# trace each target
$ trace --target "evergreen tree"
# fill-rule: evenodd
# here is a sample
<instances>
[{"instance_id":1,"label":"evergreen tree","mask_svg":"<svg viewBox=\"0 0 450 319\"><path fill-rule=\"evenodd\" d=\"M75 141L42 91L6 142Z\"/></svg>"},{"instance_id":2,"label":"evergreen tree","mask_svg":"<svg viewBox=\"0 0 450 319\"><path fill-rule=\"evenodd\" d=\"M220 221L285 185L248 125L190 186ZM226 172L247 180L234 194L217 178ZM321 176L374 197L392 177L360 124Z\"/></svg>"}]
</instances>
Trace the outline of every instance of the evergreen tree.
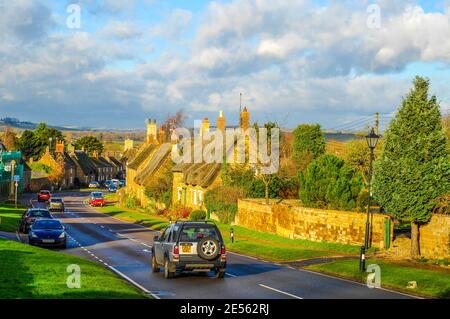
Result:
<instances>
[{"instance_id":1,"label":"evergreen tree","mask_svg":"<svg viewBox=\"0 0 450 319\"><path fill-rule=\"evenodd\" d=\"M450 152L447 138L442 127L439 105L435 96L429 97L429 80L417 76L414 81L414 87L403 101L401 107L396 116L391 122L386 135L382 156L375 163L373 189L375 198L383 205L387 212L395 215L397 219L411 222L411 255L414 259L420 255L419 238L420 225L429 221L436 199L441 195L450 192Z\"/></svg>"},{"instance_id":2,"label":"evergreen tree","mask_svg":"<svg viewBox=\"0 0 450 319\"><path fill-rule=\"evenodd\" d=\"M313 125L306 124L302 124L295 129L293 133L294 137L293 146L293 156L295 161L302 167L306 168L309 164L312 159L316 159L320 156L325 153L325 138L323 133L319 124Z\"/></svg>"},{"instance_id":3,"label":"evergreen tree","mask_svg":"<svg viewBox=\"0 0 450 319\"><path fill-rule=\"evenodd\" d=\"M100 155L103 151L104 150L104 146L102 142L100 140L93 136L87 136L77 139L74 143L74 145L75 149L79 150L83 150L89 154L90 155L91 155L95 152L96 152Z\"/></svg>"},{"instance_id":4,"label":"evergreen tree","mask_svg":"<svg viewBox=\"0 0 450 319\"><path fill-rule=\"evenodd\" d=\"M363 189L364 183L361 174L353 169L341 159L333 155L323 155L318 159L312 161L307 170L306 174L300 171L299 173L300 185L299 197L304 205L312 207L346 210L353 210L358 208L358 201Z\"/></svg>"}]
</instances>

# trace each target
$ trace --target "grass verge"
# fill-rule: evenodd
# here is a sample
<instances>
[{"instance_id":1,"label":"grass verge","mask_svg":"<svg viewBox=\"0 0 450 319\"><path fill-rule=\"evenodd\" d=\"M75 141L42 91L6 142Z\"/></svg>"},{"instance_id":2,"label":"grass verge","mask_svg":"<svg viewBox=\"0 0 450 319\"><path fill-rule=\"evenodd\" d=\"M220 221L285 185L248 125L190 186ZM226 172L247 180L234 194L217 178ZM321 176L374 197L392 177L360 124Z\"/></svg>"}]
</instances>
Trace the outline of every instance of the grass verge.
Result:
<instances>
[{"instance_id":1,"label":"grass verge","mask_svg":"<svg viewBox=\"0 0 450 319\"><path fill-rule=\"evenodd\" d=\"M360 251L358 246L330 243L322 243L305 240L285 238L277 235L252 230L238 226L232 226L216 222L224 238L228 250L234 252L279 262L332 256L349 255L357 254ZM98 211L131 223L139 224L152 229L159 230L164 229L168 224L168 219L164 217L149 213L141 212L135 209L122 208L114 205L113 197L106 197L109 202L108 206L101 208L97 208ZM230 242L229 237L231 228L233 228L235 239L234 243Z\"/></svg>"},{"instance_id":2,"label":"grass verge","mask_svg":"<svg viewBox=\"0 0 450 319\"><path fill-rule=\"evenodd\" d=\"M412 294L416 294L428 297L439 298L450 298L450 273L446 270L434 270L400 265L380 259L368 259L365 265L375 264L379 266L381 271L381 286L385 288L389 288ZM359 272L359 260L355 259L342 259L327 263L311 265L305 268L308 269L342 277L362 282L366 282L368 273L363 273ZM417 282L417 288L413 289L406 288L411 281Z\"/></svg>"},{"instance_id":3,"label":"grass verge","mask_svg":"<svg viewBox=\"0 0 450 319\"><path fill-rule=\"evenodd\" d=\"M10 204L0 203L0 231L10 232L14 232L17 230L21 216L24 211L25 207L18 205L17 210L14 205L15 204Z\"/></svg>"},{"instance_id":4,"label":"grass verge","mask_svg":"<svg viewBox=\"0 0 450 319\"><path fill-rule=\"evenodd\" d=\"M146 298L141 292L111 272L93 262L74 256L35 247L11 241L0 239L0 299L33 298L58 299L75 298L88 299L125 298ZM81 289L69 289L66 284L69 274L66 267L73 264L79 265L81 272Z\"/></svg>"}]
</instances>

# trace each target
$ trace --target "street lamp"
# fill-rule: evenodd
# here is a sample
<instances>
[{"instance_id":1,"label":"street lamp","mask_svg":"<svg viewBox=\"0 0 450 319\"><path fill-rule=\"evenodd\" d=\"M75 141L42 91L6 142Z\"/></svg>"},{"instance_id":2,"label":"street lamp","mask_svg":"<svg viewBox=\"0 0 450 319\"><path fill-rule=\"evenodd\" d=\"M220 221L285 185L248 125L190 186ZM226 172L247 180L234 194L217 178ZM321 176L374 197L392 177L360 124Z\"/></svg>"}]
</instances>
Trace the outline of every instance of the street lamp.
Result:
<instances>
[{"instance_id":1,"label":"street lamp","mask_svg":"<svg viewBox=\"0 0 450 319\"><path fill-rule=\"evenodd\" d=\"M360 270L363 271L365 270L365 251L368 249L369 245L370 221L370 206L372 197L371 190L371 183L373 170L373 166L374 150L381 135L376 134L373 127L367 136L365 136L368 146L370 150L370 157L368 185L368 194L367 215L365 233L365 237L364 246L361 247L360 260Z\"/></svg>"},{"instance_id":2,"label":"street lamp","mask_svg":"<svg viewBox=\"0 0 450 319\"><path fill-rule=\"evenodd\" d=\"M53 138L51 137L49 137L49 151L51 151L52 142Z\"/></svg>"}]
</instances>

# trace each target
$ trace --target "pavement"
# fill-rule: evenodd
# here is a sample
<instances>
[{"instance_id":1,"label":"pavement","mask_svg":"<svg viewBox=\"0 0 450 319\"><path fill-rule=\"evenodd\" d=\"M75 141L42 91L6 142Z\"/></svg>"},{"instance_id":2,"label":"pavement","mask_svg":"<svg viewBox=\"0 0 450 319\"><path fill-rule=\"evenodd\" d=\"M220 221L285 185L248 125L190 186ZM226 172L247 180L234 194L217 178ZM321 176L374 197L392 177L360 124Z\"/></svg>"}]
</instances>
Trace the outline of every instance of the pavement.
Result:
<instances>
[{"instance_id":1,"label":"pavement","mask_svg":"<svg viewBox=\"0 0 450 319\"><path fill-rule=\"evenodd\" d=\"M106 267L148 294L156 298L199 299L359 299L402 299L415 297L381 288L370 288L363 284L313 272L288 265L278 264L228 252L228 265L225 279L215 279L212 274L181 274L172 279L164 279L163 273L151 273L151 250L153 239L159 232L148 229L142 226L126 222L98 212L82 203L89 194L77 193L67 193L64 197L66 208L65 213L53 213L54 217L59 219L65 224L68 235L68 247L64 252L92 260ZM26 235L20 234L21 241L27 242ZM34 201L32 205L43 205ZM28 202L31 198L23 198Z\"/></svg>"}]
</instances>

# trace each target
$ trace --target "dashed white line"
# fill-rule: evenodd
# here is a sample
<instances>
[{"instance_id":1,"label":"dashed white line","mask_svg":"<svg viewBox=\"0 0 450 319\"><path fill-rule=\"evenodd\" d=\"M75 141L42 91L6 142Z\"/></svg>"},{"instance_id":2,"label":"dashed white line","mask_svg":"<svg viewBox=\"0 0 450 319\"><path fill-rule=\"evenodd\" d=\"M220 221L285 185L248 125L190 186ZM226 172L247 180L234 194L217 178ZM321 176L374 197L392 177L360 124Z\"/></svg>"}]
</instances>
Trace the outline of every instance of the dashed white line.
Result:
<instances>
[{"instance_id":1,"label":"dashed white line","mask_svg":"<svg viewBox=\"0 0 450 319\"><path fill-rule=\"evenodd\" d=\"M300 297L283 291L277 289L263 284L259 284L259 286L260 286L267 289L272 290L277 292L291 297L297 299L304 299Z\"/></svg>"},{"instance_id":2,"label":"dashed white line","mask_svg":"<svg viewBox=\"0 0 450 319\"><path fill-rule=\"evenodd\" d=\"M231 273L226 272L225 274L231 277L237 277L237 275L229 274Z\"/></svg>"}]
</instances>

